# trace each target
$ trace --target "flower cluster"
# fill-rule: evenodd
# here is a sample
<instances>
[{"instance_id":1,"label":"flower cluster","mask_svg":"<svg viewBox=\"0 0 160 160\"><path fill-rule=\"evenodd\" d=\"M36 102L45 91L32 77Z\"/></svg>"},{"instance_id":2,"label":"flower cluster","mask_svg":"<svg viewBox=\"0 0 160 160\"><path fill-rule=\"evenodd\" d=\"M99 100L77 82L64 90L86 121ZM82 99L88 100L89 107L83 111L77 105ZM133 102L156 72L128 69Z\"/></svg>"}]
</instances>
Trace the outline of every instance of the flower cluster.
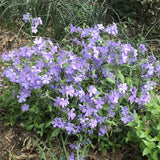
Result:
<instances>
[{"instance_id":1,"label":"flower cluster","mask_svg":"<svg viewBox=\"0 0 160 160\"><path fill-rule=\"evenodd\" d=\"M9 51L9 54L3 52L2 59L11 64L2 75L7 77L12 82L19 84L19 90L15 93L19 102L23 104L22 108L23 112L29 110L29 105L26 104L33 90L41 89L43 86L49 91L50 103L53 109L59 108L61 112L56 114L52 123L53 127L57 127L63 129L69 134L75 134L83 132L90 134L97 132L101 136L105 135L108 129L108 121L119 118L125 124L134 120L133 112L136 106L141 107L150 101L150 96L149 91L155 83L150 80L153 75L159 75L160 68L158 63L151 63L150 60L144 60L140 63L137 63L138 51L128 43L123 45L120 41L116 42L109 40L104 40L102 36L103 34L109 36L109 34L116 35L118 32L115 22L112 27L108 25L106 29L102 24L95 25L95 28L77 28L71 25L70 26L70 33L77 36L69 45L73 46L72 50L69 50L67 46L61 49L58 44L54 45L49 39L45 40L40 37L35 39L33 46L23 47ZM35 19L31 21L37 26L40 22ZM29 19L30 15L28 14L22 18L26 21ZM142 81L141 79L137 82L138 78L136 77L141 74Z\"/></svg>"},{"instance_id":2,"label":"flower cluster","mask_svg":"<svg viewBox=\"0 0 160 160\"><path fill-rule=\"evenodd\" d=\"M37 27L41 24L42 26L42 21L40 17L32 18L33 17L29 14L31 13L26 13L25 15L24 13L22 20L26 21L25 22L29 21L31 24L32 33L37 33L38 32Z\"/></svg>"}]
</instances>

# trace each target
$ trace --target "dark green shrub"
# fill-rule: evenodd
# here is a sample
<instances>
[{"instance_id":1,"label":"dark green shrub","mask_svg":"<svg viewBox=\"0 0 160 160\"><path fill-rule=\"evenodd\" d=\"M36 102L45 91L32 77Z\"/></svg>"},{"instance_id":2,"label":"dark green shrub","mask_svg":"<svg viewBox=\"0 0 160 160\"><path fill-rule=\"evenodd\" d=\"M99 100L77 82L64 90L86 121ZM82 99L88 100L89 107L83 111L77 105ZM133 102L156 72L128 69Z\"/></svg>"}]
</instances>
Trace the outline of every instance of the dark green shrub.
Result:
<instances>
[{"instance_id":1,"label":"dark green shrub","mask_svg":"<svg viewBox=\"0 0 160 160\"><path fill-rule=\"evenodd\" d=\"M148 103L142 111L141 115L136 115L135 117L136 121L131 124L130 124L133 128L133 129L128 135L128 139L133 141L137 143L140 147L143 153L143 155L145 155L147 156L149 160L159 160L160 154L160 123L159 125L160 117L160 97L154 96L149 104Z\"/></svg>"}]
</instances>

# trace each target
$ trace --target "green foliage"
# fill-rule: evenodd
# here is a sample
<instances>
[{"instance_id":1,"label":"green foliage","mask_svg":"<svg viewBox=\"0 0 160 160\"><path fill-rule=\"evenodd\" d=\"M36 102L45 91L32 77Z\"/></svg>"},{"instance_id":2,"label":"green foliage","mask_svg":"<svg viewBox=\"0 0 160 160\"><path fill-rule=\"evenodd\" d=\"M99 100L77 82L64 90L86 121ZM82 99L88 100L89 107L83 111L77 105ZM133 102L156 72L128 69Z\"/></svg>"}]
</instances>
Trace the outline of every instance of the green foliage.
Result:
<instances>
[{"instance_id":1,"label":"green foliage","mask_svg":"<svg viewBox=\"0 0 160 160\"><path fill-rule=\"evenodd\" d=\"M129 124L128 125L132 127L133 130L132 131L128 133L128 136L127 141L130 140L137 143L140 147L142 151L143 156L145 155L151 160L158 160L160 156L160 123L159 125L160 119L160 96L153 96L151 102L147 105L145 107L138 116L135 113L135 117L136 121Z\"/></svg>"}]
</instances>

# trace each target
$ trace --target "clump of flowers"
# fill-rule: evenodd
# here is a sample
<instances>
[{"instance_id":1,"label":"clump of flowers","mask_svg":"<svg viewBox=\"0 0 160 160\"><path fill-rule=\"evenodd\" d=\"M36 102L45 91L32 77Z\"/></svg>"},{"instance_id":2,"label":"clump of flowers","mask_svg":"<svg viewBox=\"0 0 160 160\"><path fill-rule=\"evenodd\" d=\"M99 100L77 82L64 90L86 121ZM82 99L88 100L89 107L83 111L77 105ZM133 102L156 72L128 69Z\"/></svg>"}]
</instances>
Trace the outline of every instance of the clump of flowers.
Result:
<instances>
[{"instance_id":1,"label":"clump of flowers","mask_svg":"<svg viewBox=\"0 0 160 160\"><path fill-rule=\"evenodd\" d=\"M42 21L40 17L31 18L33 17L29 14L31 13L26 13L25 15L24 13L22 20L26 21L25 22L29 21L31 24L32 33L37 33L38 31L37 27L40 25L42 25Z\"/></svg>"},{"instance_id":2,"label":"clump of flowers","mask_svg":"<svg viewBox=\"0 0 160 160\"><path fill-rule=\"evenodd\" d=\"M152 76L159 75L160 69L158 62L154 63L149 59L143 59L139 64L138 59L138 52L130 43L124 44L119 41L110 40L110 34L116 36L118 32L115 22L112 26L107 26L106 28L101 24L96 25L92 28L87 27L85 28L75 27L70 24L70 32L74 38L67 42L66 45L61 48L58 44L54 45L50 39L44 39L40 37L35 39L32 46L26 46L4 53L1 58L6 62L11 64L2 75L8 78L10 82L18 84L18 88L14 94L14 98L17 98L19 103L22 103L22 111L28 111L37 103L31 104L27 104L31 97L32 99L33 91L37 98L44 97L52 108L52 124L54 128L59 128L63 130L68 134L88 133L90 135L96 133L100 136L104 136L109 128L109 121L114 121L117 126L120 124L124 125L131 121L134 121L134 112L138 113L139 109L143 107L143 105L150 102L150 92L155 84L152 80ZM36 33L35 28L42 23L39 18L32 19L28 12L23 18L24 21L32 20L31 21L33 25L32 31ZM140 46L143 53L145 50L144 46ZM37 106L42 110L41 105Z\"/></svg>"}]
</instances>

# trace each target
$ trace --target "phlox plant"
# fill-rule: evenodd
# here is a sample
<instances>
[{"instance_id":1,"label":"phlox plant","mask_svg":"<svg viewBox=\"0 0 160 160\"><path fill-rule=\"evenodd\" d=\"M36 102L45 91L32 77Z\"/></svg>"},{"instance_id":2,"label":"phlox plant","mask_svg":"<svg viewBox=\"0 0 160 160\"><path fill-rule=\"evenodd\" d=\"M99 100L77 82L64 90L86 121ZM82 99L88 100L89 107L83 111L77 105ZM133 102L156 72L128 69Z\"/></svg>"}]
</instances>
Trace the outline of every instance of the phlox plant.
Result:
<instances>
[{"instance_id":1,"label":"phlox plant","mask_svg":"<svg viewBox=\"0 0 160 160\"><path fill-rule=\"evenodd\" d=\"M28 13L24 14L22 20L25 22L22 26L26 24L29 24L30 27L29 28L30 33L31 37L31 39L32 41L33 33L36 34L38 31L38 26L43 24L42 23L41 17L37 17L33 18L31 14L27 12Z\"/></svg>"},{"instance_id":2,"label":"phlox plant","mask_svg":"<svg viewBox=\"0 0 160 160\"><path fill-rule=\"evenodd\" d=\"M130 122L135 121L134 115L141 114L140 110L151 100L150 92L156 84L154 81L155 76L159 77L160 69L160 65L153 55L145 59L139 59L138 55L141 51L144 55L146 48L142 43L138 50L128 43L124 44L117 40L118 31L117 26L114 22L113 25L105 27L101 24L97 24L92 28L86 26L82 28L71 25L65 30L70 33L69 40L63 40L63 45L55 44L49 39L44 39L40 37L35 38L32 45L18 48L2 54L1 58L8 66L2 76L9 80L12 91L11 97L14 104L8 106L13 113L9 116L20 115L14 119L22 120L22 126L29 129L33 129L42 135L45 133L52 137L62 133L72 136L85 135L85 141L88 137L90 140L95 139L102 144L103 148L108 147L109 144L103 142L109 138L109 133L113 134L119 131L119 136L124 130L129 132L130 128L126 126ZM7 92L3 94L7 96Z\"/></svg>"}]
</instances>

